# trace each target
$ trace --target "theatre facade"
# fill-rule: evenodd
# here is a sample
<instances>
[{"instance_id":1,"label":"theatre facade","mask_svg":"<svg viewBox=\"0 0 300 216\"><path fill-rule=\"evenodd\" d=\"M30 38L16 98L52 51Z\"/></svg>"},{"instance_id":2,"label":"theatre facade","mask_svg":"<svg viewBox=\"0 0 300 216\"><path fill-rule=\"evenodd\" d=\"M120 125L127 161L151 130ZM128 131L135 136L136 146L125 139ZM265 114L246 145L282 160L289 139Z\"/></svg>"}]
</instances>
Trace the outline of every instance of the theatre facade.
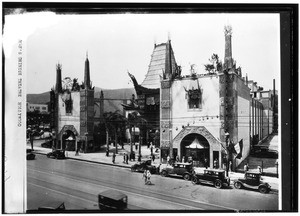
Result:
<instances>
[{"instance_id":1,"label":"theatre facade","mask_svg":"<svg viewBox=\"0 0 300 216\"><path fill-rule=\"evenodd\" d=\"M190 75L182 76L180 67L176 62L170 39L167 43L155 45L148 71L142 85L138 84L133 75L131 75L137 94L137 103L141 106L137 109L142 110L151 104L160 106L156 114L159 119L159 125L161 156L162 162L166 161L167 155L174 159L186 160L191 157L197 166L204 166L204 161L208 162L209 166L213 167L214 160L218 168L224 168L230 162L234 168L248 156L253 145L273 132L274 106L274 91L265 91L254 82L248 80L247 75L243 77L241 68L237 67L232 55L232 30L230 26L225 26L225 53L224 62L215 62L211 65L213 69L200 74L195 73L191 66Z\"/></svg>"}]
</instances>

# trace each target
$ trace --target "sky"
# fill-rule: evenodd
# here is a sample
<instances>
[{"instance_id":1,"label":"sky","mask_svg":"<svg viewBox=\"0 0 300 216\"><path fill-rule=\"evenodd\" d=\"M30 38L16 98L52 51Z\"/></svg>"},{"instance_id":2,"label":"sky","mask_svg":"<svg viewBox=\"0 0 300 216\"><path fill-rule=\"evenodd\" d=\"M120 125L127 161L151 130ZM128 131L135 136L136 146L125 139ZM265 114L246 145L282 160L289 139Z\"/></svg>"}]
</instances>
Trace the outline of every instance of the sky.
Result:
<instances>
[{"instance_id":1,"label":"sky","mask_svg":"<svg viewBox=\"0 0 300 216\"><path fill-rule=\"evenodd\" d=\"M231 25L233 33L232 38L232 53L237 65L241 67L243 76L248 75L248 79L255 81L266 90L273 88L273 79L276 79L276 87L278 87L280 76L280 33L279 14L273 13L266 14L250 13L245 14L213 13L193 14L189 13L179 14L132 14L128 13L120 14L85 15L58 15L48 12L41 13L29 13L5 16L5 20L3 40L5 56L9 58L18 38L23 38L26 53L27 93L42 93L48 91L56 84L56 63L62 63L62 77L78 78L79 82L83 81L84 73L84 64L87 53L90 64L90 76L94 86L106 89L133 88L133 84L130 80L127 71L134 75L139 83L142 82L147 72L153 50L155 44L165 43L170 37L177 64L182 65L183 75L189 74L190 64L196 64L195 70L198 74L205 73L203 65L209 63L209 59L213 53L219 54L220 60L224 61L225 46L224 25Z\"/></svg>"}]
</instances>

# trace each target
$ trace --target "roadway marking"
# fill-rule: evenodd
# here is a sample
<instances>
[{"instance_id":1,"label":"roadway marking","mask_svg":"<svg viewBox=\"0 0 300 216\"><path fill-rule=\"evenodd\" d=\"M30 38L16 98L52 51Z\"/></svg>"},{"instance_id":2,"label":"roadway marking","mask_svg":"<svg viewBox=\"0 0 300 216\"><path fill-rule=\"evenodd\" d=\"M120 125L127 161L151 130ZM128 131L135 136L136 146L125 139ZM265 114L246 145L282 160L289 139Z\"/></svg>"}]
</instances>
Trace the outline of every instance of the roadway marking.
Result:
<instances>
[{"instance_id":1,"label":"roadway marking","mask_svg":"<svg viewBox=\"0 0 300 216\"><path fill-rule=\"evenodd\" d=\"M206 202L196 201L184 198L179 198L182 200L190 202L192 201L192 202L206 205L211 206L222 208L230 210L237 211L237 209L226 207L219 205L207 203ZM71 177L67 177L70 175L64 174L64 177L68 179L70 179L74 181L86 183L86 181L81 180L79 179L75 179ZM159 195L163 197L166 196L176 199L178 199L178 197L175 197L171 195L168 195L157 192L150 192ZM129 193L145 197L149 198L150 197L141 194L137 194L129 191L127 191L120 189L115 189L125 192L129 192ZM43 171L38 170L28 169L33 171L43 173L48 175L52 175L48 173ZM155 197L151 197L151 198L164 201L165 202L174 203L170 201L161 199ZM198 207L189 206L187 207L198 209L205 210ZM88 182L89 183L93 185L100 186L97 184L92 182ZM176 202L176 204L182 205L183 206L187 206L187 205ZM101 185L102 186L107 188L111 188L112 187ZM54 173L52 170L52 174L54 174L55 170ZM62 173L56 172L57 173L61 174ZM134 189L136 188L131 188ZM130 190L130 187L129 188Z\"/></svg>"},{"instance_id":2,"label":"roadway marking","mask_svg":"<svg viewBox=\"0 0 300 216\"><path fill-rule=\"evenodd\" d=\"M32 183L28 182L28 184L33 185L33 186L42 188L50 191L64 195L66 195L76 199L81 199L79 200L87 201L94 204L96 203L97 205L99 204L95 202L87 199L85 199L78 197L65 193L64 193L60 191L54 190L47 187L46 187Z\"/></svg>"}]
</instances>

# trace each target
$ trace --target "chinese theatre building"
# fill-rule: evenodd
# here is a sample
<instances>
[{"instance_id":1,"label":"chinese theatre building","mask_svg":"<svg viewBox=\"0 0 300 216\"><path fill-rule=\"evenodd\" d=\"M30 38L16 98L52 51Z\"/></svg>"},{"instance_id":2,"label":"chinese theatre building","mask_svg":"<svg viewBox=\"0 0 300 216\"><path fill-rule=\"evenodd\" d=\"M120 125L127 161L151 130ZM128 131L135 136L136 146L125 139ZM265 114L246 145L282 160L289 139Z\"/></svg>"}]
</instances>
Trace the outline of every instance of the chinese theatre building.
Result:
<instances>
[{"instance_id":1,"label":"chinese theatre building","mask_svg":"<svg viewBox=\"0 0 300 216\"><path fill-rule=\"evenodd\" d=\"M98 113L102 111L103 113L103 93L100 94L100 98L94 98L94 89L91 85L90 74L90 69L88 57L86 57L84 69L84 81L80 86L77 82L77 79L72 79L68 77L62 80L62 68L61 64L57 64L56 69L56 87L50 91L50 98L51 126L53 129L55 148L72 151L79 151L86 152L93 151L100 146L100 142L94 130L96 124L100 123L100 117L95 117L96 108Z\"/></svg>"},{"instance_id":2,"label":"chinese theatre building","mask_svg":"<svg viewBox=\"0 0 300 216\"><path fill-rule=\"evenodd\" d=\"M231 162L233 169L245 159L250 153L251 142L254 136L258 136L259 140L267 136L272 132L271 128L272 114L265 115L272 112L272 106L265 107L259 98L253 96L247 78L242 77L241 67L237 67L232 55L232 48L231 43L232 31L230 26L225 26L225 52L224 63L217 67L215 71L211 71L203 74L196 74L191 67L191 75L187 76L178 76L174 67L170 67L166 72L161 81L160 90L160 131L161 153L162 162L169 156L174 159L178 158L182 161L186 161L191 158L197 166L204 166L207 162L209 167L224 168ZM176 65L175 58L170 58L170 65ZM270 100L270 97L266 96L263 100Z\"/></svg>"}]
</instances>

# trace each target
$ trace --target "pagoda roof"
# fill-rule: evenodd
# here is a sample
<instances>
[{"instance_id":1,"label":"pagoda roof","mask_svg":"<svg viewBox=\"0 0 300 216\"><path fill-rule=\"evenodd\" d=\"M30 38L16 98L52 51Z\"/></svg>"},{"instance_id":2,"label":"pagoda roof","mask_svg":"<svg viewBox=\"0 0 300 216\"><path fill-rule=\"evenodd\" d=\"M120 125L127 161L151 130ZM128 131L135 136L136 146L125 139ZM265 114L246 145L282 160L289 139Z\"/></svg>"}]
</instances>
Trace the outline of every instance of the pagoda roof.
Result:
<instances>
[{"instance_id":1,"label":"pagoda roof","mask_svg":"<svg viewBox=\"0 0 300 216\"><path fill-rule=\"evenodd\" d=\"M153 52L151 56L151 60L149 65L147 74L146 74L145 78L141 84L141 86L150 89L158 89L160 88L161 78L168 69L166 68L168 64L169 65L167 61L170 59L168 55L169 51L170 48L172 67L175 71L176 63L173 51L169 42L168 43L164 43L156 45L155 46Z\"/></svg>"}]
</instances>

